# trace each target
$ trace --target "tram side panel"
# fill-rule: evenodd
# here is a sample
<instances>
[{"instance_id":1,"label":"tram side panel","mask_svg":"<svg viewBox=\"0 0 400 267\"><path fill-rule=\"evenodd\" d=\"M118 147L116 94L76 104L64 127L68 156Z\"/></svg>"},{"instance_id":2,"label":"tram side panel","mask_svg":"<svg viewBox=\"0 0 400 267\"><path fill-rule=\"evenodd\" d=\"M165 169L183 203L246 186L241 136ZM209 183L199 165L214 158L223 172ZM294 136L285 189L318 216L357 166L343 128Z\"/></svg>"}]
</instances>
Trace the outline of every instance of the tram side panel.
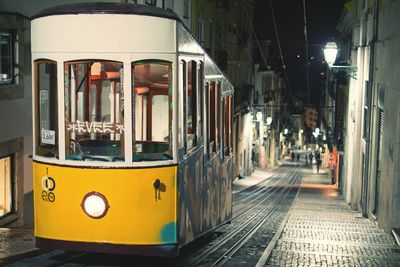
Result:
<instances>
[{"instance_id":1,"label":"tram side panel","mask_svg":"<svg viewBox=\"0 0 400 267\"><path fill-rule=\"evenodd\" d=\"M233 189L232 187L233 175L233 157L228 157L230 158L227 158L222 166L221 185L221 201L220 206L221 222L225 222L230 220L232 216L232 211L233 197L232 193Z\"/></svg>"},{"instance_id":2,"label":"tram side panel","mask_svg":"<svg viewBox=\"0 0 400 267\"><path fill-rule=\"evenodd\" d=\"M212 159L205 163L205 178L203 199L204 203L203 210L203 231L205 232L210 230L214 228L220 224L220 204L221 192L220 188L221 184L220 176L221 174L220 169L221 163L219 158L216 156L212 158Z\"/></svg>"},{"instance_id":3,"label":"tram side panel","mask_svg":"<svg viewBox=\"0 0 400 267\"><path fill-rule=\"evenodd\" d=\"M203 206L202 191L202 186L204 177L202 165L203 159L203 150L200 148L179 164L179 172L178 176L179 184L179 205L178 209L179 215L179 244L183 245L188 243L203 233L202 206Z\"/></svg>"}]
</instances>

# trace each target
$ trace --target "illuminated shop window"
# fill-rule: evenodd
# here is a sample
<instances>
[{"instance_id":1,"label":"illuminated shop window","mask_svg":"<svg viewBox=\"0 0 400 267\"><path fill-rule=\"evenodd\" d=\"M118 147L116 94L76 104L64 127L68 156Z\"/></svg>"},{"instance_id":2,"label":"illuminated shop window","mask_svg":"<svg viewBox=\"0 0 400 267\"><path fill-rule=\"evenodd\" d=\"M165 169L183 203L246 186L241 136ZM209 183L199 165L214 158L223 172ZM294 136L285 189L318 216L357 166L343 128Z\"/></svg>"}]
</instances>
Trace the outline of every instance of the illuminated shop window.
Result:
<instances>
[{"instance_id":1,"label":"illuminated shop window","mask_svg":"<svg viewBox=\"0 0 400 267\"><path fill-rule=\"evenodd\" d=\"M133 147L133 157L134 161L147 161L168 160L172 159L172 138L171 134L172 130L172 64L164 61L149 60L145 61L136 62L132 64L132 75L134 111L133 118L133 132L135 137Z\"/></svg>"},{"instance_id":2,"label":"illuminated shop window","mask_svg":"<svg viewBox=\"0 0 400 267\"><path fill-rule=\"evenodd\" d=\"M0 216L2 216L6 214L11 212L12 204L12 198L11 177L11 157L7 157L3 158L0 158Z\"/></svg>"},{"instance_id":3,"label":"illuminated shop window","mask_svg":"<svg viewBox=\"0 0 400 267\"><path fill-rule=\"evenodd\" d=\"M64 65L64 88L66 108L65 113L65 125L66 159L70 160L89 161L124 161L124 146L122 145L124 134L124 122L123 118L124 112L123 100L124 98L122 82L123 80L123 66L122 62L93 60L66 62Z\"/></svg>"},{"instance_id":4,"label":"illuminated shop window","mask_svg":"<svg viewBox=\"0 0 400 267\"><path fill-rule=\"evenodd\" d=\"M57 144L58 146L57 121L57 66L55 62L48 60L37 60L35 63L35 80L36 110L36 134L37 138L36 145L36 155L48 157L58 157L58 151Z\"/></svg>"}]
</instances>

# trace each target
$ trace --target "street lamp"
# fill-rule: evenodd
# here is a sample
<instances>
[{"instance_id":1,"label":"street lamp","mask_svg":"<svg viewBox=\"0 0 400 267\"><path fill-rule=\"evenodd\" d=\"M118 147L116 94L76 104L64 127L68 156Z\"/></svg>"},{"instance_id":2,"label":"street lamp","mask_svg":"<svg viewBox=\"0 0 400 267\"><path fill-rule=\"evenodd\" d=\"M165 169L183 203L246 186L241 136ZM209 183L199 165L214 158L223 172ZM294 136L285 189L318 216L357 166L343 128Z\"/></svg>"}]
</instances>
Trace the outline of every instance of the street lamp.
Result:
<instances>
[{"instance_id":1,"label":"street lamp","mask_svg":"<svg viewBox=\"0 0 400 267\"><path fill-rule=\"evenodd\" d=\"M351 78L356 79L357 75L357 67L351 66L345 66L333 65L336 59L337 54L338 50L337 46L335 42L328 42L325 46L323 50L324 50L325 61L328 63L329 69L330 67L334 74L335 73L342 71L346 72Z\"/></svg>"},{"instance_id":2,"label":"street lamp","mask_svg":"<svg viewBox=\"0 0 400 267\"><path fill-rule=\"evenodd\" d=\"M268 127L269 126L270 126L272 122L272 117L267 117L266 122Z\"/></svg>"},{"instance_id":3,"label":"street lamp","mask_svg":"<svg viewBox=\"0 0 400 267\"><path fill-rule=\"evenodd\" d=\"M336 59L337 53L338 51L337 46L335 42L328 42L324 48L324 54L325 60L328 64L331 67L334 63Z\"/></svg>"}]
</instances>

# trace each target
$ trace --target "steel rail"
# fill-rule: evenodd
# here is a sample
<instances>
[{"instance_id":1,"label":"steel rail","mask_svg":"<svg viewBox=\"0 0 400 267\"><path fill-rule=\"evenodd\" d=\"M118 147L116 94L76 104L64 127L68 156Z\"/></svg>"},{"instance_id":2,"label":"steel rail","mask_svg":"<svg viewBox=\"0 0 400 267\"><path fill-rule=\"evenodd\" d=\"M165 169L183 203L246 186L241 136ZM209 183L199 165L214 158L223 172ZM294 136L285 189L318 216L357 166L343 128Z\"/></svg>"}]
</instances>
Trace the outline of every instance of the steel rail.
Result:
<instances>
[{"instance_id":1,"label":"steel rail","mask_svg":"<svg viewBox=\"0 0 400 267\"><path fill-rule=\"evenodd\" d=\"M292 189L291 187L288 187L278 198L274 200L274 204L275 204L271 210L259 221L242 237L221 256L210 266L221 266L223 265L230 260L233 255L243 247L243 245L247 243L257 232L265 223L271 216L278 207L279 203L288 196ZM294 176L296 181L300 175L299 176L299 172L296 172Z\"/></svg>"}]
</instances>

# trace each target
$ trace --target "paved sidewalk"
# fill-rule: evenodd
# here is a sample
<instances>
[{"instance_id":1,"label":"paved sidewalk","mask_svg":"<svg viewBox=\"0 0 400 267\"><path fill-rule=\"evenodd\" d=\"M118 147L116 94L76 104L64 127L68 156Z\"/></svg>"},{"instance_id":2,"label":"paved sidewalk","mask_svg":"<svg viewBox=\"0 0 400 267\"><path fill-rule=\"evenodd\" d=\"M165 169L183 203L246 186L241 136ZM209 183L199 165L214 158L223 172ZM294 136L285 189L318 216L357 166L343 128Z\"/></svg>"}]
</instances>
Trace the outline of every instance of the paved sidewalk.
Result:
<instances>
[{"instance_id":1,"label":"paved sidewalk","mask_svg":"<svg viewBox=\"0 0 400 267\"><path fill-rule=\"evenodd\" d=\"M0 228L0 264L5 261L14 258L24 255L28 253L33 253L38 250L35 246L34 238L32 229L10 228Z\"/></svg>"},{"instance_id":2,"label":"paved sidewalk","mask_svg":"<svg viewBox=\"0 0 400 267\"><path fill-rule=\"evenodd\" d=\"M336 187L330 185L328 175L306 173L298 196L280 229L263 256L264 261L260 261L257 266L384 266L400 266L400 248L396 245L392 236L386 233L370 220L365 218L358 212L351 210L345 202L340 198Z\"/></svg>"}]
</instances>

